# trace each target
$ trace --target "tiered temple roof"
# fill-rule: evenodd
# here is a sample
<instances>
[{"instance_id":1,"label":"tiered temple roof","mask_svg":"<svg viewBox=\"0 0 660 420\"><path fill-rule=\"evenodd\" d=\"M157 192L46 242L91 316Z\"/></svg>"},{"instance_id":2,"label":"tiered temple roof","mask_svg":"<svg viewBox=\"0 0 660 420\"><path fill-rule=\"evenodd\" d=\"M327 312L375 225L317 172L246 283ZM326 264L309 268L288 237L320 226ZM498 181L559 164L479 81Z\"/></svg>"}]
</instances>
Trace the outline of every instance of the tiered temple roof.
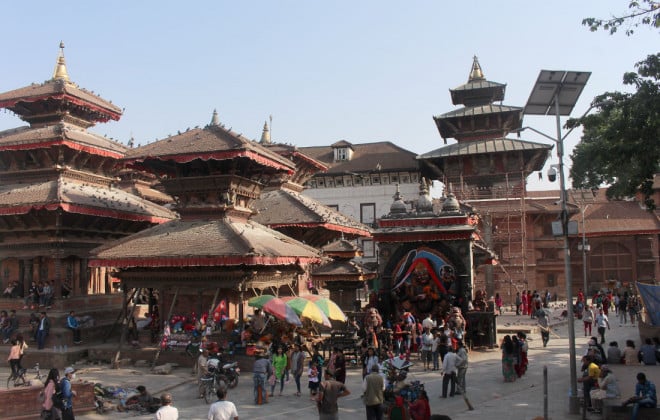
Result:
<instances>
[{"instance_id":1,"label":"tiered temple roof","mask_svg":"<svg viewBox=\"0 0 660 420\"><path fill-rule=\"evenodd\" d=\"M111 239L115 239L176 217L170 210L117 188L115 175L119 161L128 149L122 144L87 131L94 123L120 119L121 108L74 84L67 73L62 43L53 77L42 84L35 84L0 94L0 106L9 109L31 125L0 131L0 247L5 257L68 256L87 257L88 250ZM55 279L61 274L56 272Z\"/></svg>"},{"instance_id":2,"label":"tiered temple roof","mask_svg":"<svg viewBox=\"0 0 660 420\"><path fill-rule=\"evenodd\" d=\"M127 166L156 174L166 192L176 199L174 206L181 218L97 249L93 266L110 265L120 268L120 278L142 284L154 276L165 277L175 282L180 279L187 283L229 278L229 283L218 283L216 287L234 288L238 282L262 276L260 282L280 281L291 283L307 264L320 261L320 255L315 249L251 220L254 203L259 197L263 188L278 179L287 179L295 170L295 165L287 159L221 125L215 113L211 123L203 128L196 128L129 151L126 160Z\"/></svg>"},{"instance_id":3,"label":"tiered temple roof","mask_svg":"<svg viewBox=\"0 0 660 420\"><path fill-rule=\"evenodd\" d=\"M421 163L423 174L432 179L439 179L446 185L461 199L476 198L474 191L486 192L485 198L494 197L498 189L504 187L509 194L520 195L526 178L531 172L541 170L553 146L516 139L506 138L508 134L522 128L523 108L494 103L504 99L506 85L489 81L485 77L477 58L475 56L467 83L451 90L452 102L465 107L433 117L439 131L446 145L448 138L454 138L457 142L418 156Z\"/></svg>"}]
</instances>

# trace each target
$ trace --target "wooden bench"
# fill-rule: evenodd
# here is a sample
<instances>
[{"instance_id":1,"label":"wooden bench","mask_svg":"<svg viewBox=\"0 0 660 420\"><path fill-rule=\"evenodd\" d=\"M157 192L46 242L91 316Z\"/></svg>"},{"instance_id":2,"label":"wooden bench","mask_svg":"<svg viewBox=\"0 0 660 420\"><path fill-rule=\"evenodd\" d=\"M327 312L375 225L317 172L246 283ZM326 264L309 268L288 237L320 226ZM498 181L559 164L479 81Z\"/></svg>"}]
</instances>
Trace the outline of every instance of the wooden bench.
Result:
<instances>
[{"instance_id":1,"label":"wooden bench","mask_svg":"<svg viewBox=\"0 0 660 420\"><path fill-rule=\"evenodd\" d=\"M607 399L603 401L602 418L608 420L627 420L631 418L632 414L633 405L621 406L624 400L618 399ZM660 416L660 408L640 408L638 419L641 420L657 420Z\"/></svg>"},{"instance_id":2,"label":"wooden bench","mask_svg":"<svg viewBox=\"0 0 660 420\"><path fill-rule=\"evenodd\" d=\"M632 404L623 408L622 404L625 400L634 395L635 386L637 382L636 375L640 372L644 372L649 380L653 382L657 387L660 382L660 367L656 366L630 365L611 364L609 366L617 379L621 393L621 398L613 399L604 399L601 415L603 419L611 420L626 420L631 418L632 412ZM639 414L639 419L656 419L660 418L660 408L641 408Z\"/></svg>"}]
</instances>

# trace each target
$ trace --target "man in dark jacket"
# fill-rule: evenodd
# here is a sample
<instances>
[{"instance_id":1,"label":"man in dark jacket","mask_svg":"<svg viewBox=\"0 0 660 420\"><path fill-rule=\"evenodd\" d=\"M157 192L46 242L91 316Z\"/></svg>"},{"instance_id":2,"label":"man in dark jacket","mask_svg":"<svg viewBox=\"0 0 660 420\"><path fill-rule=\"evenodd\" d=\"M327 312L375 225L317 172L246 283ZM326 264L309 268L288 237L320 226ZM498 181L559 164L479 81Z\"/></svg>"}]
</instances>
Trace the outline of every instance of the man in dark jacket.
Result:
<instances>
[{"instance_id":1,"label":"man in dark jacket","mask_svg":"<svg viewBox=\"0 0 660 420\"><path fill-rule=\"evenodd\" d=\"M50 327L50 321L47 316L46 312L41 312L39 324L37 328L37 332L36 337L37 341L38 349L43 349L45 344L46 337L48 336Z\"/></svg>"}]
</instances>

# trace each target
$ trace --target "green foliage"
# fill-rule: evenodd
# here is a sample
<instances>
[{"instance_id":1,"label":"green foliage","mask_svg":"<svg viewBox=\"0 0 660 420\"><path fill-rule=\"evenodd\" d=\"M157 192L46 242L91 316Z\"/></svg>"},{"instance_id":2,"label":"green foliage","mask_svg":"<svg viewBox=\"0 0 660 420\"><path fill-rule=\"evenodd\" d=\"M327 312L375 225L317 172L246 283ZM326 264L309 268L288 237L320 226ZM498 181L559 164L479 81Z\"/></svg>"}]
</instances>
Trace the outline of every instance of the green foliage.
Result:
<instances>
[{"instance_id":1,"label":"green foliage","mask_svg":"<svg viewBox=\"0 0 660 420\"><path fill-rule=\"evenodd\" d=\"M630 0L628 5L629 13L621 16L614 16L608 19L600 19L592 17L583 19L582 24L589 27L592 32L600 30L605 30L612 34L616 33L618 29L626 25L625 33L629 36L633 34L635 29L641 25L646 26L651 26L656 28L660 28L660 2L651 0L642 0L640 1Z\"/></svg>"},{"instance_id":2,"label":"green foliage","mask_svg":"<svg viewBox=\"0 0 660 420\"><path fill-rule=\"evenodd\" d=\"M599 112L577 119L572 119L567 122L568 127L583 125L583 136L580 143L574 148L571 158L573 163L570 173L574 188L597 188L604 184L610 185L607 194L610 199L617 199L633 196L638 192L643 194L646 206L651 210L655 208L652 196L653 175L660 172L660 53L648 57L635 65L637 72L627 72L623 78L624 84L637 88L636 93L607 92L593 99Z\"/></svg>"}]
</instances>

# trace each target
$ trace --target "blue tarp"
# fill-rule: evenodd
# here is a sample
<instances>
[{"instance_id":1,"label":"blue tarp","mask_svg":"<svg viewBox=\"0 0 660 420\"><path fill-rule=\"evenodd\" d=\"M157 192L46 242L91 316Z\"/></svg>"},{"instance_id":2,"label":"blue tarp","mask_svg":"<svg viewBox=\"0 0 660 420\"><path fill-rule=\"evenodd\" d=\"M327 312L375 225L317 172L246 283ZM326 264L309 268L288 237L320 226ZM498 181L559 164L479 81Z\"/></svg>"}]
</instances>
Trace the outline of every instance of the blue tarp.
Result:
<instances>
[{"instance_id":1,"label":"blue tarp","mask_svg":"<svg viewBox=\"0 0 660 420\"><path fill-rule=\"evenodd\" d=\"M644 305L651 321L654 326L660 326L660 286L641 283L637 282L637 286Z\"/></svg>"}]
</instances>

